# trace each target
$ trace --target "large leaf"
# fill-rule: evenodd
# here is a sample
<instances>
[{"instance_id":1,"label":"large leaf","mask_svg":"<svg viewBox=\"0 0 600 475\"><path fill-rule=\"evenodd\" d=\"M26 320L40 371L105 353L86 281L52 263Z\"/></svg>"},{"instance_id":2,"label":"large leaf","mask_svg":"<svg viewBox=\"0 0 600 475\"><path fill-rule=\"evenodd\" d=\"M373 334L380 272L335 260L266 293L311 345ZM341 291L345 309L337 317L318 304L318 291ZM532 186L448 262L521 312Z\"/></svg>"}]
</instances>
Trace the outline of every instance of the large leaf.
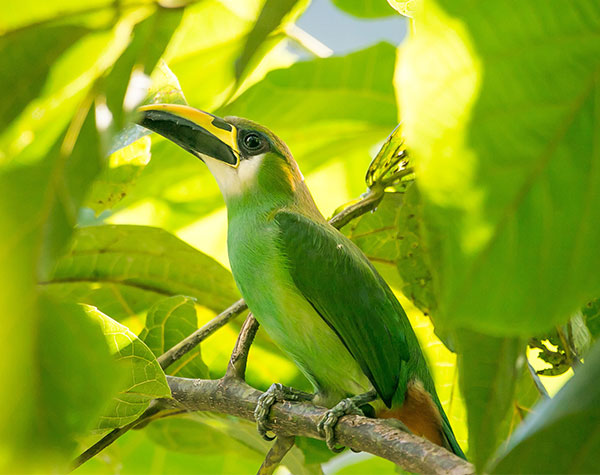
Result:
<instances>
[{"instance_id":1,"label":"large leaf","mask_svg":"<svg viewBox=\"0 0 600 475\"><path fill-rule=\"evenodd\" d=\"M99 430L111 429L124 426L138 418L148 406L152 399L172 396L165 375L151 350L133 333L127 328L91 306L85 306L87 314L101 325L110 350L114 356L122 372L126 375L119 388L119 394L115 397L104 411L97 426Z\"/></svg>"},{"instance_id":2,"label":"large leaf","mask_svg":"<svg viewBox=\"0 0 600 475\"><path fill-rule=\"evenodd\" d=\"M396 109L393 90L390 82L395 60L395 49L388 44L382 43L343 57L320 58L295 64L288 69L276 70L268 73L262 81L249 89L229 105L216 111L218 115L233 115L250 118L268 127L285 141L305 174L327 163L340 160L347 171L355 169L362 175L370 160L370 150L375 143L384 139L396 125ZM359 177L354 175L349 183L351 195L359 195L364 189ZM369 75L363 71L373 71Z\"/></svg>"},{"instance_id":3,"label":"large leaf","mask_svg":"<svg viewBox=\"0 0 600 475\"><path fill-rule=\"evenodd\" d=\"M495 473L595 473L598 469L598 453L600 453L600 386L598 382L600 378L600 345L596 344L586 359L585 363L574 376L552 399L542 402L517 430L514 434L507 449L501 452L491 471Z\"/></svg>"},{"instance_id":4,"label":"large leaf","mask_svg":"<svg viewBox=\"0 0 600 475\"><path fill-rule=\"evenodd\" d=\"M189 101L194 106L202 109L213 110L228 99L237 80L235 73L235 62L239 57L261 11L263 0L237 0L224 2L217 0L205 0L187 8L183 21L166 56L166 60L179 79ZM247 66L243 87L260 80L266 72L276 67L288 66L296 57L282 44L283 34L267 39L255 53L252 62Z\"/></svg>"},{"instance_id":5,"label":"large leaf","mask_svg":"<svg viewBox=\"0 0 600 475\"><path fill-rule=\"evenodd\" d=\"M144 330L140 333L139 337L149 347L157 358L199 328L194 302L195 299L179 295L161 300L151 307L147 316ZM191 378L208 378L208 368L202 360L200 345L187 353L170 367L165 369L169 375Z\"/></svg>"},{"instance_id":6,"label":"large leaf","mask_svg":"<svg viewBox=\"0 0 600 475\"><path fill-rule=\"evenodd\" d=\"M501 430L514 397L517 380L522 371L523 357L519 369L518 358L523 352L523 343L518 338L497 338L470 331L462 331L452 338L457 348L461 388L468 410L469 444L469 458L481 471L502 440Z\"/></svg>"},{"instance_id":7,"label":"large leaf","mask_svg":"<svg viewBox=\"0 0 600 475\"><path fill-rule=\"evenodd\" d=\"M33 446L37 442L45 443L54 454L47 457L54 457L62 452L72 454L76 446L75 438L83 436L96 423L108 399L115 395L120 381L120 370L112 359L102 333L100 326L88 318L80 305L57 302L43 294L39 301L40 316L38 341L39 349L35 365L39 380L41 399L37 409L39 415L35 439L30 442Z\"/></svg>"},{"instance_id":8,"label":"large leaf","mask_svg":"<svg viewBox=\"0 0 600 475\"><path fill-rule=\"evenodd\" d=\"M7 92L4 99L0 104L0 130L4 130L13 119L39 94L43 87L52 65L61 54L75 42L90 30L73 24L63 26L51 26L27 29L0 37L0 90Z\"/></svg>"},{"instance_id":9,"label":"large leaf","mask_svg":"<svg viewBox=\"0 0 600 475\"><path fill-rule=\"evenodd\" d=\"M75 317L69 307L62 309L50 303L41 304L35 288L35 279L46 276L69 238L77 207L82 199L87 181L98 171L100 160L99 142L92 109L82 107L78 121L73 122L70 136L63 135L42 163L17 166L0 173L0 193L3 198L0 205L0 264L3 270L0 277L0 306L8 317L2 326L2 335L10 355L6 362L20 361L18 367L34 368L44 365L46 371L30 371L14 375L15 384L11 384L11 391L4 395L2 407L7 404L8 411L0 410L0 426L11 433L3 434L2 440L12 441L1 463L4 470L12 471L13 458L23 459L25 453L32 455L55 449L54 457L31 457L27 462L41 471L44 465L56 462L69 453L74 433L83 415L78 404L71 408L49 396L48 388L53 388L71 401L75 392L66 393L64 382L50 370L52 345L38 339L42 324L59 341L70 342ZM98 348L92 331L81 323L81 344L73 347L73 353L66 352L70 358L77 359L77 350L89 344L89 348ZM46 432L40 432L40 427L55 427L57 418L74 418L64 422L63 430L45 439ZM73 371L77 373L90 369L87 356L81 354L81 365L74 363ZM3 378L13 380L12 369L9 365L0 365ZM98 389L106 382L102 369L98 368ZM94 412L97 402L92 398L89 411ZM103 362L102 349L99 349L98 361ZM17 406L21 408L16 417L13 409ZM61 317L54 314L65 310L65 315ZM89 388L88 382L82 381L82 387ZM45 361L37 360L41 354Z\"/></svg>"},{"instance_id":10,"label":"large leaf","mask_svg":"<svg viewBox=\"0 0 600 475\"><path fill-rule=\"evenodd\" d=\"M213 259L193 248L164 230L142 226L118 225L84 227L78 230L69 251L59 262L51 279L44 283L57 295L95 306L119 320L146 310L158 300L168 296L183 294L196 298L200 304L216 311L221 311L240 297L230 273Z\"/></svg>"},{"instance_id":11,"label":"large leaf","mask_svg":"<svg viewBox=\"0 0 600 475\"><path fill-rule=\"evenodd\" d=\"M416 33L401 54L396 81L407 144L415 158L427 240L431 253L434 287L439 306L436 322L507 335L529 335L566 321L575 310L600 292L599 253L600 227L590 224L600 221L600 168L597 148L598 110L596 103L600 57L600 4L594 0L574 2L501 1L495 0L474 4L459 0L426 1L424 14L417 17Z\"/></svg>"},{"instance_id":12,"label":"large leaf","mask_svg":"<svg viewBox=\"0 0 600 475\"><path fill-rule=\"evenodd\" d=\"M57 356L50 353L63 351L63 355L82 360L72 364L75 379L83 372L98 378L96 382L81 381L81 390L97 390L98 396L105 396L110 379L103 369L90 366L89 355L77 353L87 348L98 350L98 363L106 362L93 331L86 323L74 324L73 319L81 316L56 316L55 311L67 312L69 307L56 306L39 299L35 281L47 279L69 240L81 205L90 183L97 176L103 161L101 138L96 122L97 98L113 82L127 82L132 71L109 75L103 85L96 83L93 90L85 91L98 75L104 73L122 49L122 45L112 48L102 68L95 68L75 84L60 84L60 78L70 81L74 77L65 71L71 66L80 73L82 67L89 63L87 58L75 66L69 63L88 48L80 51L78 42L73 48L78 52L63 62L64 54L50 72L44 84L44 91L50 94L60 90L65 94L54 97L69 102L65 116L50 124L51 134L33 134L26 119L21 125L35 140L26 139L27 158L19 155L24 146L9 147L2 156L11 164L0 172L0 193L3 198L0 205L0 263L3 270L1 277L0 306L9 317L2 327L2 335L11 358L0 358L14 367L14 361L19 361L18 368L33 368L18 375L8 364L0 366L3 380L12 380L10 394L5 395L0 413L0 425L4 444L1 471L14 471L13 463L18 459L20 471L57 471L56 463L69 453L74 435L84 429L80 424L84 417L92 421L99 403L95 395L90 396L88 412L81 412L79 392L64 389L72 376L68 368L55 367ZM74 351L69 354L68 348L57 348L54 343L68 345L72 340L72 331L78 329L80 341L69 346ZM65 402L57 403L52 391L65 396ZM33 101L21 116L32 114ZM51 427L52 438L45 438L47 432L40 429ZM57 339L52 342L41 342L39 336ZM123 96L113 98L122 105ZM126 28L122 32L127 40L129 35ZM46 45L40 45L40 51L47 51ZM97 53L99 44L95 44L92 50ZM41 57L35 59L42 62L49 58ZM42 364L45 371L35 371ZM13 68L19 69L22 65L14 63ZM101 35L94 40L106 41ZM36 361L41 354L45 361ZM64 419L58 428L58 419Z\"/></svg>"},{"instance_id":13,"label":"large leaf","mask_svg":"<svg viewBox=\"0 0 600 475\"><path fill-rule=\"evenodd\" d=\"M132 113L134 108L145 98L146 91L142 84L135 86L140 75L150 75L163 53L181 20L183 13L183 9L173 9L159 8L146 19L135 26L133 38L126 50L115 63L108 77L108 83L106 93L107 104L112 113L116 130L120 130L125 126L128 115L123 113ZM127 81L120 81L110 80L114 77L128 77ZM139 94L136 101L136 88L140 88ZM125 96L125 104L122 100Z\"/></svg>"}]
</instances>

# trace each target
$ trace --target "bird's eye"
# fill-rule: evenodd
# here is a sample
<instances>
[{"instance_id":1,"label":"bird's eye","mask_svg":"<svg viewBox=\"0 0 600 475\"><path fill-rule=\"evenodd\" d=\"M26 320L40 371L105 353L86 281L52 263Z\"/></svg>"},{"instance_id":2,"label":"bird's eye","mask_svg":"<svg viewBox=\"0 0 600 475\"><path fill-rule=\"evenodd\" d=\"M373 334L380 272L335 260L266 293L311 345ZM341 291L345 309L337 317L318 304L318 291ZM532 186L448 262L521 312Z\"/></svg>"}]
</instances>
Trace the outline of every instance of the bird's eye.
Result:
<instances>
[{"instance_id":1,"label":"bird's eye","mask_svg":"<svg viewBox=\"0 0 600 475\"><path fill-rule=\"evenodd\" d=\"M246 147L249 151L254 151L259 149L262 145L262 141L259 135L254 133L249 133L243 138L243 142Z\"/></svg>"}]
</instances>

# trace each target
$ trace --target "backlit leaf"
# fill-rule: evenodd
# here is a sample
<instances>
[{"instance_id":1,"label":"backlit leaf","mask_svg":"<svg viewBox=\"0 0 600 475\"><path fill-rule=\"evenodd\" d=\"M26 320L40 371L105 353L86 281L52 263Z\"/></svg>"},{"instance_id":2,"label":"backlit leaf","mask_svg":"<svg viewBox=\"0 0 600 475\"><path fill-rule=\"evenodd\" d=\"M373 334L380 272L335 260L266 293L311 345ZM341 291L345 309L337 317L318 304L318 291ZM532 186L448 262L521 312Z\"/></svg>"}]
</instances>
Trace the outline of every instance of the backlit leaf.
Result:
<instances>
[{"instance_id":1,"label":"backlit leaf","mask_svg":"<svg viewBox=\"0 0 600 475\"><path fill-rule=\"evenodd\" d=\"M164 374L151 350L133 333L127 328L91 306L86 306L85 310L89 316L101 325L109 347L122 371L126 376L120 387L120 392L112 401L105 410L97 426L99 430L111 429L123 426L138 418L148 406L152 399L172 396Z\"/></svg>"},{"instance_id":2,"label":"backlit leaf","mask_svg":"<svg viewBox=\"0 0 600 475\"><path fill-rule=\"evenodd\" d=\"M595 100L598 90L600 4L593 0L567 3L507 2L494 0L467 7L463 0L425 1L426 10L415 26L417 31L401 55L396 77L407 145L415 161L427 240L431 253L434 287L439 307L436 322L506 335L529 335L567 321L575 310L600 292L599 226L589 225L600 221L600 177L595 139L599 112Z\"/></svg>"},{"instance_id":3,"label":"backlit leaf","mask_svg":"<svg viewBox=\"0 0 600 475\"><path fill-rule=\"evenodd\" d=\"M194 304L195 299L179 295L161 300L154 304L148 312L144 330L140 333L139 337L151 350L157 358L198 329L198 321ZM200 345L187 353L165 371L171 375L190 378L208 378L208 369L202 360Z\"/></svg>"}]
</instances>

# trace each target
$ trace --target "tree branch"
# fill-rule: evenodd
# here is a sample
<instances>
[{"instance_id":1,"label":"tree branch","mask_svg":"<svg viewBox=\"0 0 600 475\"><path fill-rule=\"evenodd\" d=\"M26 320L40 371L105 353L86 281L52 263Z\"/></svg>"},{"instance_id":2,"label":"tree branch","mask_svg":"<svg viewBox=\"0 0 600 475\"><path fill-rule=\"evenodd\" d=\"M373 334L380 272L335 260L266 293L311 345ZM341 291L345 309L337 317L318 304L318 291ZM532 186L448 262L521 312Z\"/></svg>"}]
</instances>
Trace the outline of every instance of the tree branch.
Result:
<instances>
[{"instance_id":1,"label":"tree branch","mask_svg":"<svg viewBox=\"0 0 600 475\"><path fill-rule=\"evenodd\" d=\"M472 465L441 447L426 440L393 427L388 421L357 416L344 416L339 421L335 429L338 443L358 451L365 451L393 462L408 471L421 473L463 475L475 473ZM225 377L219 380L206 380L188 379L168 376L167 379L174 398L181 407L189 411L210 411L223 413L254 421L254 410L261 392L253 388L238 378ZM327 410L308 403L286 402L274 404L269 414L269 426L277 435L292 436L302 436L321 439L316 426Z\"/></svg>"}]
</instances>

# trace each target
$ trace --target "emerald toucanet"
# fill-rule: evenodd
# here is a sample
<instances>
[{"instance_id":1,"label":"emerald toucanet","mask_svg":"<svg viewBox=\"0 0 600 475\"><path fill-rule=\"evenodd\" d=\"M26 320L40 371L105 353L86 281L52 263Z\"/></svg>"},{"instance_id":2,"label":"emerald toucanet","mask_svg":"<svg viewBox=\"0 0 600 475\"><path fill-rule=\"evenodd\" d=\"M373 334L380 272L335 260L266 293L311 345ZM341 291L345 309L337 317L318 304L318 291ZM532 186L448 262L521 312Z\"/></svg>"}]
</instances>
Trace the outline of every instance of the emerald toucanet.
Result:
<instances>
[{"instance_id":1,"label":"emerald toucanet","mask_svg":"<svg viewBox=\"0 0 600 475\"><path fill-rule=\"evenodd\" d=\"M268 129L249 120L233 117L222 119L187 106L167 104L142 106L139 124L162 135L202 160L216 179L226 202L228 214L228 250L231 267L236 283L249 308L273 340L291 357L314 386L314 402L332 409L320 426L327 436L328 446L333 447L333 428L339 416L374 400L371 405L376 417L397 418L415 434L422 436L464 458L437 395L433 381L413 330L403 309L386 283L357 246L329 224L317 208L296 163L286 145ZM269 409L268 405L257 411L259 428L265 436L264 420ZM276 394L270 403L286 390L275 384L270 391Z\"/></svg>"}]
</instances>

